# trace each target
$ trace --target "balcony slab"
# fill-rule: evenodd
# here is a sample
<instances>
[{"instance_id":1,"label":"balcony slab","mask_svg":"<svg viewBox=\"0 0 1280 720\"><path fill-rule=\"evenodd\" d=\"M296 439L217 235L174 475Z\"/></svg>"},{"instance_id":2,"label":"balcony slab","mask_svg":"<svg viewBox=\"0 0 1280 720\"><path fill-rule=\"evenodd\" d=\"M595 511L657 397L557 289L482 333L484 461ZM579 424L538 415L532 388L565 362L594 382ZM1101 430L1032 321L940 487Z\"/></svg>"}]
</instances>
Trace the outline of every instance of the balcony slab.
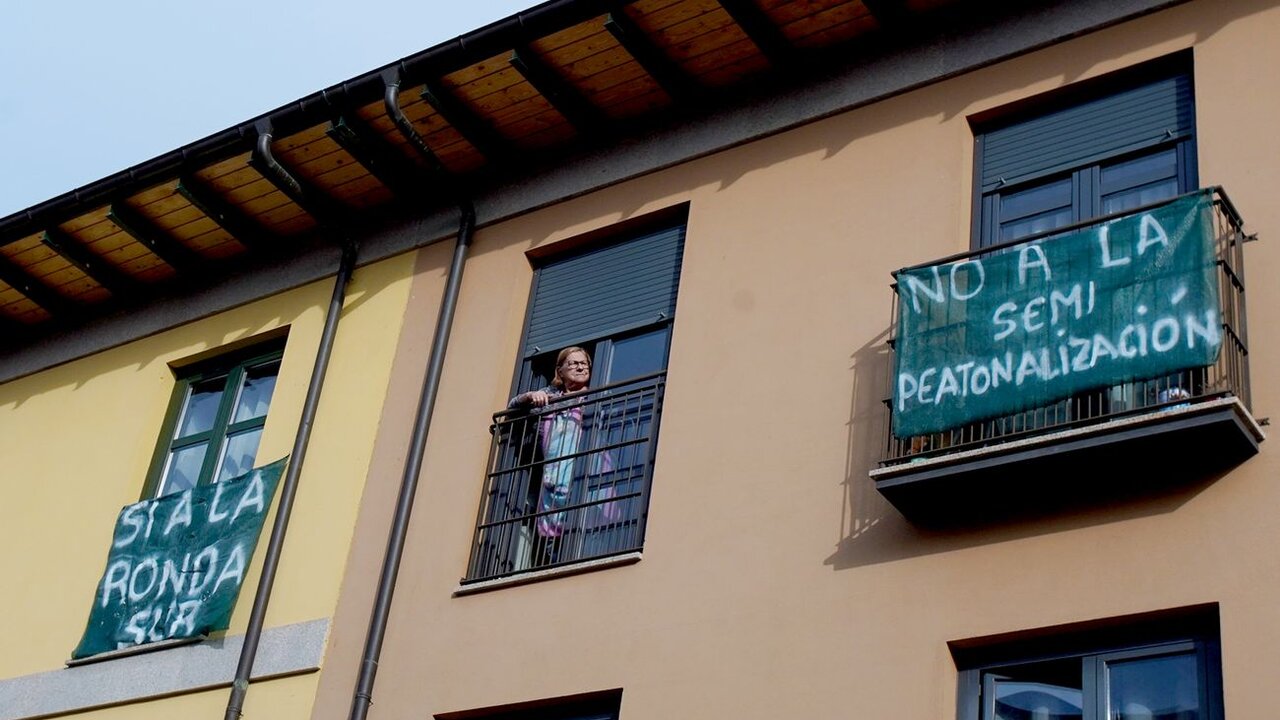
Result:
<instances>
[{"instance_id":1,"label":"balcony slab","mask_svg":"<svg viewBox=\"0 0 1280 720\"><path fill-rule=\"evenodd\" d=\"M1009 513L1042 511L1079 503L1104 502L1109 497L1210 479L1256 454L1266 433L1239 399L1231 396L1169 407L1089 425L1010 440L948 454L906 461L870 471L878 491L909 519L925 526L963 523Z\"/></svg>"}]
</instances>

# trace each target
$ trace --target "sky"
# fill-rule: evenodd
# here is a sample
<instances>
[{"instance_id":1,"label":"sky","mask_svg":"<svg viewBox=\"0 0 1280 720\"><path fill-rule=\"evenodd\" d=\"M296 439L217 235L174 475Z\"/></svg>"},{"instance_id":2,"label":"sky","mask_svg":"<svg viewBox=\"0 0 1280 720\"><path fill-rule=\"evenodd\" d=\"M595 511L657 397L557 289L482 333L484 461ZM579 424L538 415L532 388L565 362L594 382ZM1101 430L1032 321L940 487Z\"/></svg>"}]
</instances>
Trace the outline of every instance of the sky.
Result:
<instances>
[{"instance_id":1,"label":"sky","mask_svg":"<svg viewBox=\"0 0 1280 720\"><path fill-rule=\"evenodd\" d=\"M197 0L3 0L0 11L0 219L308 95L537 4L536 0Z\"/></svg>"}]
</instances>

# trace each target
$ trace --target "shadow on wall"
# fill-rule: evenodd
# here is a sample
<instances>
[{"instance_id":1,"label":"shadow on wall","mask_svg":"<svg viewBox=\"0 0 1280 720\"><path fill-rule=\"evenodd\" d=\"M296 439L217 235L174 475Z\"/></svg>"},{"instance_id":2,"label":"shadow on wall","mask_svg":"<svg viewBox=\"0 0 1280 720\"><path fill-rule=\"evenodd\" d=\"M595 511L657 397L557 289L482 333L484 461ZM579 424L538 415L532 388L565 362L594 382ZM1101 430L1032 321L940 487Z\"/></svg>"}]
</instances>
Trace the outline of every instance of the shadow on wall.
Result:
<instances>
[{"instance_id":1,"label":"shadow on wall","mask_svg":"<svg viewBox=\"0 0 1280 720\"><path fill-rule=\"evenodd\" d=\"M121 345L70 361L62 365L0 383L0 410L12 411L20 408L30 399L68 387L73 392L103 376L121 371L142 372L156 358L149 350L154 347L197 347L202 349L170 361L183 365L227 353L276 335L295 324L298 318L313 310L320 311L322 324L332 286L333 278L317 281L324 284L323 299L320 303L302 307L287 316L276 314L268 318L254 318L253 327L240 327L226 335L217 324L200 319L165 330L161 334L176 334L172 341L153 346L145 338L133 339ZM359 270L348 290L340 319L345 318L386 287L363 287L358 284ZM40 342L54 344L67 341L66 336L56 335ZM98 370L91 374L85 372L87 366ZM256 302L273 302L269 297ZM102 363L103 358L111 358L112 362ZM217 314L233 313L234 309Z\"/></svg>"},{"instance_id":2,"label":"shadow on wall","mask_svg":"<svg viewBox=\"0 0 1280 720\"><path fill-rule=\"evenodd\" d=\"M921 556L1173 512L1229 472L1225 470L1181 485L1157 486L1142 482L1120 482L1108 492L1103 503L1094 494L995 518L959 520L945 528L922 527L909 521L879 493L869 475L886 453L890 419L884 402L890 395L894 356L887 342L890 332L887 328L852 354L853 388L850 407L841 529L835 552L823 562L839 570Z\"/></svg>"}]
</instances>

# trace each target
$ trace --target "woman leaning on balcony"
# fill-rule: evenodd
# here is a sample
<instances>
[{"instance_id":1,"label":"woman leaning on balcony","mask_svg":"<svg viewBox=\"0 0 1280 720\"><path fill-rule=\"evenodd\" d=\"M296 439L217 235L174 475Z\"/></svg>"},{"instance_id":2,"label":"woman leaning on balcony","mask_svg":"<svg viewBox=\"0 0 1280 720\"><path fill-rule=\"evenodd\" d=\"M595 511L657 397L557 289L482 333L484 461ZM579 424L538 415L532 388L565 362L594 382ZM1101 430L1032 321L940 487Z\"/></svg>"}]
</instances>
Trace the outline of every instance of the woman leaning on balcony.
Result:
<instances>
[{"instance_id":1,"label":"woman leaning on balcony","mask_svg":"<svg viewBox=\"0 0 1280 720\"><path fill-rule=\"evenodd\" d=\"M549 540L562 537L566 529L567 512L555 512L569 505L573 492L576 458L560 461L554 459L592 449L580 446L584 438L584 403L577 403L570 407L545 413L538 424L538 446L544 461L535 527L539 537ZM550 386L520 394L510 400L509 407L535 410L547 406L563 395L586 390L591 378L591 358L582 347L573 346L562 349L557 356L554 378ZM616 503L607 503L586 509L592 518L582 524L582 530L618 520L621 513ZM607 451L581 456L591 464L586 473L594 476L612 471L612 461ZM588 495L587 501L602 501L612 497L612 488L602 488Z\"/></svg>"}]
</instances>

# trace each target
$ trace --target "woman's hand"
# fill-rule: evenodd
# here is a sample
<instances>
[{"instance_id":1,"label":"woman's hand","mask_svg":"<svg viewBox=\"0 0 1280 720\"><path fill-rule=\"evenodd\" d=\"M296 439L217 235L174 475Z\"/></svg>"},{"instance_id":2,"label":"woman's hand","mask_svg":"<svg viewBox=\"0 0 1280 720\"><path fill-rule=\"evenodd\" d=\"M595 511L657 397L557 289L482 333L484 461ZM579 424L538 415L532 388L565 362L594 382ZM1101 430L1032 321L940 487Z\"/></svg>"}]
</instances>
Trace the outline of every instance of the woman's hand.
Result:
<instances>
[{"instance_id":1,"label":"woman's hand","mask_svg":"<svg viewBox=\"0 0 1280 720\"><path fill-rule=\"evenodd\" d=\"M547 392L540 390L526 392L523 397L523 402L534 407L545 407L550 401L550 396Z\"/></svg>"}]
</instances>

